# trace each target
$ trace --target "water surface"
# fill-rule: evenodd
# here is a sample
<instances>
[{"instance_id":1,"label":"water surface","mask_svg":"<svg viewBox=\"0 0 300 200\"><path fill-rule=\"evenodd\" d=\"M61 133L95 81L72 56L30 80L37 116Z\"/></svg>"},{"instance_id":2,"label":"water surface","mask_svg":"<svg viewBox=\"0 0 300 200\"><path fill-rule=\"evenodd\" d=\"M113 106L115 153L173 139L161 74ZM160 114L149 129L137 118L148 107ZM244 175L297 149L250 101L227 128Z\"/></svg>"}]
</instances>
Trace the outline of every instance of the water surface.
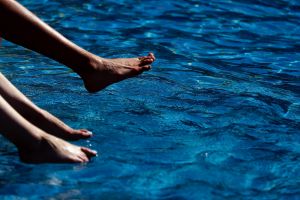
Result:
<instances>
[{"instance_id":1,"label":"water surface","mask_svg":"<svg viewBox=\"0 0 300 200\"><path fill-rule=\"evenodd\" d=\"M71 0L20 0L31 10L70 39L90 51L103 57L132 57L144 55L153 50L158 58L151 71L140 76L111 86L96 94L89 94L83 89L81 79L64 66L40 55L4 41L0 50L0 70L22 91L38 105L54 114L74 128L86 128L93 131L95 135L91 140L75 142L76 144L88 146L100 152L99 156L86 165L53 164L31 165L21 163L18 158L16 148L3 138L0 147L0 194L3 199L25 198L40 199L227 199L300 199L300 96L300 53L300 3L296 0L278 0L274 1L252 0L213 0L207 1L185 0L144 1L136 0L89 0L85 1Z\"/></svg>"}]
</instances>

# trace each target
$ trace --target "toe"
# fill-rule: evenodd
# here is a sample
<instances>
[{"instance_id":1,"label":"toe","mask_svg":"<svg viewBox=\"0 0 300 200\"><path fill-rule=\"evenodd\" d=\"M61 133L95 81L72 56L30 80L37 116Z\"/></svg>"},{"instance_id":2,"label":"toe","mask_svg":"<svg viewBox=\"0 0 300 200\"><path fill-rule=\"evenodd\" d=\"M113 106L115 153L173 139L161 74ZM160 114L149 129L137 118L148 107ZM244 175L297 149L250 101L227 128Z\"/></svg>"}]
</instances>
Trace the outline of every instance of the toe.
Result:
<instances>
[{"instance_id":1,"label":"toe","mask_svg":"<svg viewBox=\"0 0 300 200\"><path fill-rule=\"evenodd\" d=\"M81 150L84 154L85 152L85 154L88 158L93 157L97 155L97 152L88 148L84 147L81 147Z\"/></svg>"},{"instance_id":2,"label":"toe","mask_svg":"<svg viewBox=\"0 0 300 200\"><path fill-rule=\"evenodd\" d=\"M151 69L151 65L146 65L142 66L143 71L147 71Z\"/></svg>"},{"instance_id":3,"label":"toe","mask_svg":"<svg viewBox=\"0 0 300 200\"><path fill-rule=\"evenodd\" d=\"M89 158L83 153L83 154L78 156L82 162L89 162Z\"/></svg>"},{"instance_id":4,"label":"toe","mask_svg":"<svg viewBox=\"0 0 300 200\"><path fill-rule=\"evenodd\" d=\"M155 57L153 53L151 52L147 55L150 57L155 61L156 58Z\"/></svg>"},{"instance_id":5,"label":"toe","mask_svg":"<svg viewBox=\"0 0 300 200\"><path fill-rule=\"evenodd\" d=\"M147 71L151 69L151 66L149 65L145 65L141 66L137 66L132 68L130 74L129 72L128 77L133 77L138 75L144 72L145 71Z\"/></svg>"},{"instance_id":6,"label":"toe","mask_svg":"<svg viewBox=\"0 0 300 200\"><path fill-rule=\"evenodd\" d=\"M154 59L149 57L147 57L141 60L140 61L140 65L139 63L140 66L152 64L150 63L154 62Z\"/></svg>"},{"instance_id":7,"label":"toe","mask_svg":"<svg viewBox=\"0 0 300 200\"><path fill-rule=\"evenodd\" d=\"M89 131L84 129L79 129L81 130L73 130L72 133L67 136L68 137L64 139L70 140L74 140L85 139L90 138L93 134L93 133Z\"/></svg>"},{"instance_id":8,"label":"toe","mask_svg":"<svg viewBox=\"0 0 300 200\"><path fill-rule=\"evenodd\" d=\"M138 60L142 61L143 60L149 57L150 56L140 56L142 57L138 57Z\"/></svg>"},{"instance_id":9,"label":"toe","mask_svg":"<svg viewBox=\"0 0 300 200\"><path fill-rule=\"evenodd\" d=\"M80 129L79 132L80 132L82 136L89 137L90 137L94 134L92 132L85 129Z\"/></svg>"}]
</instances>

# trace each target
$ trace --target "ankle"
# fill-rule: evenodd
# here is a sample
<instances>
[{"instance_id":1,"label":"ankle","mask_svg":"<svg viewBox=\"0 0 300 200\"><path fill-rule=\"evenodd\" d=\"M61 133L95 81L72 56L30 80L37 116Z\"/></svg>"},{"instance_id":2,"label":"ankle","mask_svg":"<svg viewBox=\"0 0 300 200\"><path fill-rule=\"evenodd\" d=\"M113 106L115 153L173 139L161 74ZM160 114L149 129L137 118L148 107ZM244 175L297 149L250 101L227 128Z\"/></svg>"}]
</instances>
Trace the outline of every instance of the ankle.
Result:
<instances>
[{"instance_id":1,"label":"ankle","mask_svg":"<svg viewBox=\"0 0 300 200\"><path fill-rule=\"evenodd\" d=\"M29 136L20 141L18 141L15 143L16 147L20 150L20 149L28 151L31 151L39 149L43 140L45 133L44 134L42 130L38 130L33 134L31 133L27 135Z\"/></svg>"},{"instance_id":2,"label":"ankle","mask_svg":"<svg viewBox=\"0 0 300 200\"><path fill-rule=\"evenodd\" d=\"M68 66L71 68L79 75L81 76L89 73L93 73L99 64L99 62L103 62L95 55L90 53L86 53L83 59L79 59L82 61L79 61L75 62L72 66Z\"/></svg>"}]
</instances>

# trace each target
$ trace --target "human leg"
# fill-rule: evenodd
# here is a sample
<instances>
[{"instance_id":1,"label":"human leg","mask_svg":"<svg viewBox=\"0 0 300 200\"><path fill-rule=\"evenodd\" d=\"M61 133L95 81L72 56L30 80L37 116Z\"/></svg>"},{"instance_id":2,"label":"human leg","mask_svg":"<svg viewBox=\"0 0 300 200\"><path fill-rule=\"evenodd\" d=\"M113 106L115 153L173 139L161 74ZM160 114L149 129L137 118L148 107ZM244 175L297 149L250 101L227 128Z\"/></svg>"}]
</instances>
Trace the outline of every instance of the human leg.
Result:
<instances>
[{"instance_id":1,"label":"human leg","mask_svg":"<svg viewBox=\"0 0 300 200\"><path fill-rule=\"evenodd\" d=\"M1 72L0 75L0 95L20 114L27 120L34 125L38 127L48 133L60 138L70 140L74 140L83 138L87 138L91 136L90 132L84 129L78 130L73 129L54 116L48 112L40 108L33 103L22 93L10 82L5 77Z\"/></svg>"},{"instance_id":2,"label":"human leg","mask_svg":"<svg viewBox=\"0 0 300 200\"><path fill-rule=\"evenodd\" d=\"M96 152L84 147L79 147L71 144L65 141L54 136L48 134L30 123L24 118L6 102L4 98L0 94L0 132L7 138L17 146L21 160L25 162L39 163L46 162L87 162L89 158L96 155Z\"/></svg>"},{"instance_id":3,"label":"human leg","mask_svg":"<svg viewBox=\"0 0 300 200\"><path fill-rule=\"evenodd\" d=\"M150 54L146 57L133 61L132 59L115 61L99 57L81 48L70 41L42 21L28 10L14 0L0 0L0 31L2 36L6 39L47 56L67 66L75 71L83 79L86 89L90 92L96 92L111 84L137 75L145 71L150 69L149 63L150 65L155 59L154 55Z\"/></svg>"}]
</instances>

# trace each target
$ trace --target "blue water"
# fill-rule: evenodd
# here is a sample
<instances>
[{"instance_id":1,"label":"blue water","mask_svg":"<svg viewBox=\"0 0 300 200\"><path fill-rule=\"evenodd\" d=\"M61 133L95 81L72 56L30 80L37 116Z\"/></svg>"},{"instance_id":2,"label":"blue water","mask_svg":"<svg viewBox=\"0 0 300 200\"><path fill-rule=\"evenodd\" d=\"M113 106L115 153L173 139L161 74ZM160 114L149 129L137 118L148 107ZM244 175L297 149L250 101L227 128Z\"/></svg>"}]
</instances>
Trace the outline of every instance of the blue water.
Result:
<instances>
[{"instance_id":1,"label":"blue water","mask_svg":"<svg viewBox=\"0 0 300 200\"><path fill-rule=\"evenodd\" d=\"M35 199L300 199L300 5L299 0L212 0L208 1L186 0L141 1L137 0L85 0L20 0L31 10L70 39L86 49L103 57L132 57L153 51L158 59L152 70L138 77L111 86L96 94L87 94L79 77L61 64L5 41L0 50L0 70L23 92L38 105L54 114L74 128L86 128L93 131L95 135L91 140L74 142L95 149L101 154L87 164L57 164L28 165L19 161L15 147L5 139L1 137L0 152L0 199L28 198Z\"/></svg>"}]
</instances>

